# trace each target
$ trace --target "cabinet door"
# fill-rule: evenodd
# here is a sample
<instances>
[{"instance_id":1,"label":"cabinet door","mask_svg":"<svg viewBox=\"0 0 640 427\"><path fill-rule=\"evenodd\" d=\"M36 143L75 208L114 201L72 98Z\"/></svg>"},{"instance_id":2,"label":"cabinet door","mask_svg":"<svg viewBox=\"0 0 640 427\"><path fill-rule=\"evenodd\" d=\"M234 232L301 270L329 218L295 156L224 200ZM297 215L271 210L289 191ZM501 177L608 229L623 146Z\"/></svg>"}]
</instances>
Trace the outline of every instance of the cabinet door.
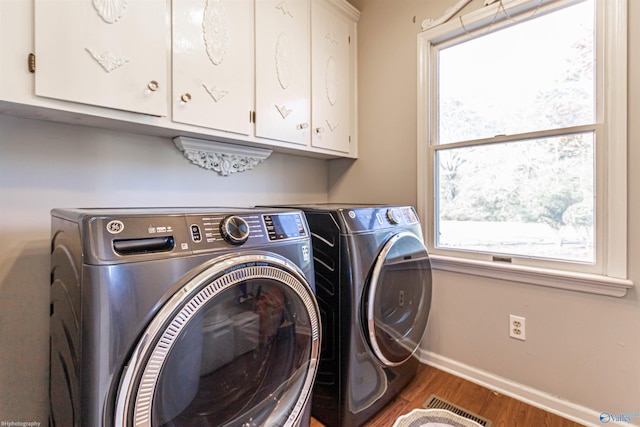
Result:
<instances>
[{"instance_id":1,"label":"cabinet door","mask_svg":"<svg viewBox=\"0 0 640 427\"><path fill-rule=\"evenodd\" d=\"M253 0L181 0L173 2L173 120L179 122L248 135L251 129L250 112L252 108L254 81Z\"/></svg>"},{"instance_id":2,"label":"cabinet door","mask_svg":"<svg viewBox=\"0 0 640 427\"><path fill-rule=\"evenodd\" d=\"M327 149L344 152L350 152L350 135L352 119L354 91L351 68L351 30L354 23L335 9L325 0L312 1L312 147Z\"/></svg>"},{"instance_id":3,"label":"cabinet door","mask_svg":"<svg viewBox=\"0 0 640 427\"><path fill-rule=\"evenodd\" d=\"M309 0L256 0L256 136L300 144L308 145L310 136L310 53Z\"/></svg>"},{"instance_id":4,"label":"cabinet door","mask_svg":"<svg viewBox=\"0 0 640 427\"><path fill-rule=\"evenodd\" d=\"M167 111L167 40L169 32L167 0L35 0L35 47L37 67L35 79L36 95L159 116L165 116Z\"/></svg>"}]
</instances>

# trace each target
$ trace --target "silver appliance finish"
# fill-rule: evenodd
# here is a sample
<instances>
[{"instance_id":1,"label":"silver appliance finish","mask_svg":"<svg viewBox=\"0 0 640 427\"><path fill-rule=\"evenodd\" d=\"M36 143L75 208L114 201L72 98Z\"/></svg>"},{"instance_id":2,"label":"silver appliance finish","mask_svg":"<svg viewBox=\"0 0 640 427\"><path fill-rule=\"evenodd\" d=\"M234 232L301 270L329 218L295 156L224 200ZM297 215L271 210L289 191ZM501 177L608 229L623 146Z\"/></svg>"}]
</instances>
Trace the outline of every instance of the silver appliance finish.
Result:
<instances>
[{"instance_id":1,"label":"silver appliance finish","mask_svg":"<svg viewBox=\"0 0 640 427\"><path fill-rule=\"evenodd\" d=\"M206 208L154 209L56 209L52 210L51 281L51 418L51 426L170 426L205 425L253 426L264 425L296 426L306 422L304 416L316 372L320 340L319 311L313 294L314 278L309 230L302 212L290 209L232 209Z\"/></svg>"},{"instance_id":2,"label":"silver appliance finish","mask_svg":"<svg viewBox=\"0 0 640 427\"><path fill-rule=\"evenodd\" d=\"M304 210L312 235L316 280L316 295L322 316L323 338L319 370L312 398L312 415L329 427L347 426L355 427L364 423L392 399L415 375L418 363L415 355L426 327L430 310L432 289L431 263L423 241L420 222L415 210L411 206L323 204L296 207Z\"/></svg>"}]
</instances>

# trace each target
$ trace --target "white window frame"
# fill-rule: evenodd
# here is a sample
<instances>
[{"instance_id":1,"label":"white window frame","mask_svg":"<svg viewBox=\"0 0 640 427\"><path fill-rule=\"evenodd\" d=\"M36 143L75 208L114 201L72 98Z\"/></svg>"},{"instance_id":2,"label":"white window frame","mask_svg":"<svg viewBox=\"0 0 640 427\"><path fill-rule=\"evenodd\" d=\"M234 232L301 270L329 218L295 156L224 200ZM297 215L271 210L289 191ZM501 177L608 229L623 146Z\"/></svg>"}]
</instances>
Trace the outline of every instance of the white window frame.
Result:
<instances>
[{"instance_id":1,"label":"white window frame","mask_svg":"<svg viewBox=\"0 0 640 427\"><path fill-rule=\"evenodd\" d=\"M597 113L596 170L597 215L596 238L600 240L596 247L597 271L586 272L580 268L571 269L571 263L563 263L563 269L551 267L546 263L529 259L522 262L514 254L512 263L495 262L490 254L470 254L434 247L435 199L435 181L434 172L437 131L435 90L436 86L435 63L438 46L445 46L446 42L466 34L476 35L550 8L576 3L580 0L502 0L418 34L418 83L417 128L418 157L417 209L423 221L425 239L435 270L443 270L519 282L619 297L623 297L633 284L627 277L627 0L596 0L597 79L598 85Z\"/></svg>"}]
</instances>

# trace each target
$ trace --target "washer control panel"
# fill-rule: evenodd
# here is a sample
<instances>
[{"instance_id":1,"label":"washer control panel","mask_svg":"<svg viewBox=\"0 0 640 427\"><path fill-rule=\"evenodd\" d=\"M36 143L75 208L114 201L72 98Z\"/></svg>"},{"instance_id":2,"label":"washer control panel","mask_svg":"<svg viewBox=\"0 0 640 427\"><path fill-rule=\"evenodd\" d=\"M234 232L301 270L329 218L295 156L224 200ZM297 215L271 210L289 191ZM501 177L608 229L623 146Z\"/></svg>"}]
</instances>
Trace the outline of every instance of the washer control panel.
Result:
<instances>
[{"instance_id":1,"label":"washer control panel","mask_svg":"<svg viewBox=\"0 0 640 427\"><path fill-rule=\"evenodd\" d=\"M156 259L220 250L228 250L238 247L264 246L271 244L278 244L284 241L309 240L310 234L306 220L302 211L298 209L276 208L257 210L246 208L231 209L221 208L105 208L101 209L52 209L52 221L78 223L82 234L91 235L84 240L83 253L87 254L85 262L91 264L110 262L126 262L133 259Z\"/></svg>"}]
</instances>

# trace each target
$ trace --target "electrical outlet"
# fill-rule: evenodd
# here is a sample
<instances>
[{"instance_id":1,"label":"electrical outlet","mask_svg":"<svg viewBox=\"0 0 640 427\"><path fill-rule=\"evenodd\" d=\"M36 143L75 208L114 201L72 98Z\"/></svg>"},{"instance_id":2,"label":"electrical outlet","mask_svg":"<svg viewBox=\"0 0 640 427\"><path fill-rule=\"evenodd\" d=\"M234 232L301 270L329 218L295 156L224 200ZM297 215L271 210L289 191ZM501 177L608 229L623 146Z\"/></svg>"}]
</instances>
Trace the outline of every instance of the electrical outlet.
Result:
<instances>
[{"instance_id":1,"label":"electrical outlet","mask_svg":"<svg viewBox=\"0 0 640 427\"><path fill-rule=\"evenodd\" d=\"M520 316L509 315L509 336L516 339L523 340L523 342L526 338L525 331L525 318Z\"/></svg>"}]
</instances>

